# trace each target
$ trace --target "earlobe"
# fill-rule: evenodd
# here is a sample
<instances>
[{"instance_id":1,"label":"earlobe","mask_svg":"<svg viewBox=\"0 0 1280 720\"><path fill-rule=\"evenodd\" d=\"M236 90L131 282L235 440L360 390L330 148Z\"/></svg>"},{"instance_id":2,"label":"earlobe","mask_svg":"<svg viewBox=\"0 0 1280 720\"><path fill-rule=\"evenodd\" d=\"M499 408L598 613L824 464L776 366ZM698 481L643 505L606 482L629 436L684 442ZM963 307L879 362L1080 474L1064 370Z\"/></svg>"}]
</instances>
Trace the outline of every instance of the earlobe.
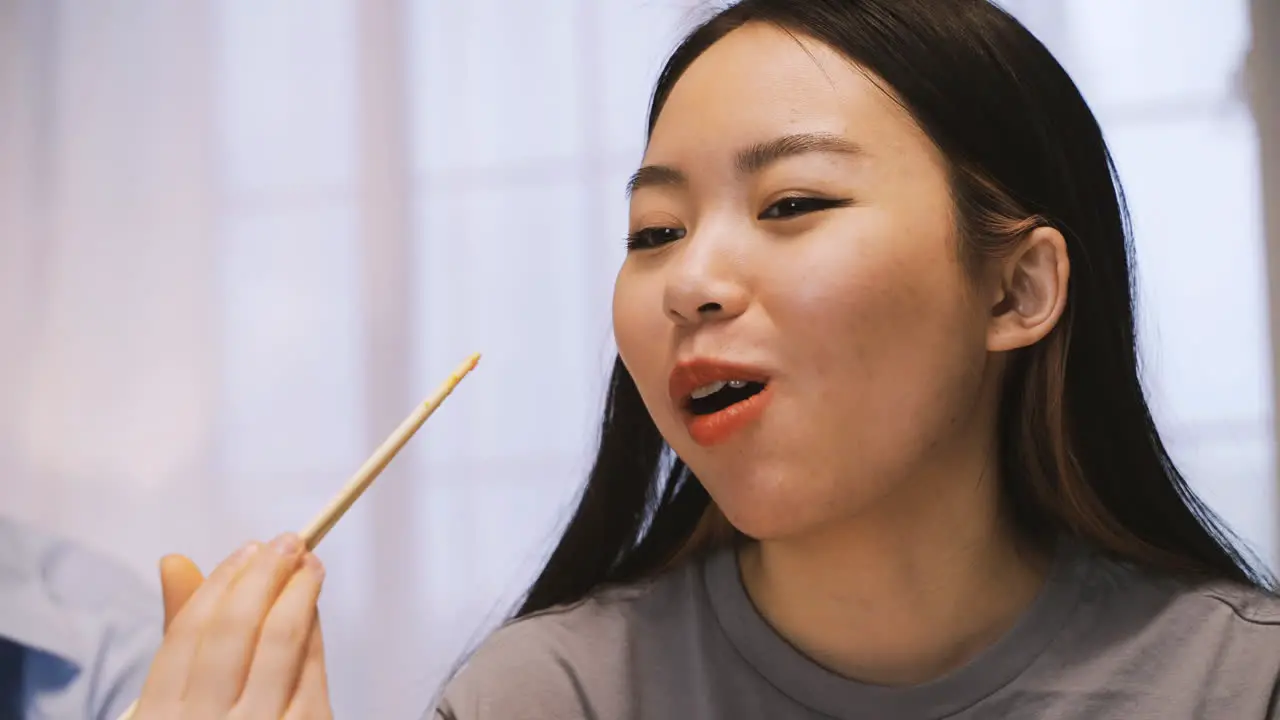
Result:
<instances>
[{"instance_id":1,"label":"earlobe","mask_svg":"<svg viewBox=\"0 0 1280 720\"><path fill-rule=\"evenodd\" d=\"M1056 325L1065 307L1070 271L1065 239L1057 229L1043 225L1029 232L1020 243L1016 251L1003 260L1000 270L998 299L993 305L988 337L988 350L993 352L1008 351L1032 345L1047 335Z\"/></svg>"}]
</instances>

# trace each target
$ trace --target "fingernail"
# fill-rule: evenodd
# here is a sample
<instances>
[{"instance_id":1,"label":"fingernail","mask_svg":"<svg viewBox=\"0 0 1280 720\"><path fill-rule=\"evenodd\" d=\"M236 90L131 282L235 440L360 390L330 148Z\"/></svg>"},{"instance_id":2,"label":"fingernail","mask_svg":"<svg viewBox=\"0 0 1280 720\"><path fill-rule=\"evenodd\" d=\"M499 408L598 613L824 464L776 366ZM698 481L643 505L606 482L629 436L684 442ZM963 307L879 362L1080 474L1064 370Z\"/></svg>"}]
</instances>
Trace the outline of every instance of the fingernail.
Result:
<instances>
[{"instance_id":1,"label":"fingernail","mask_svg":"<svg viewBox=\"0 0 1280 720\"><path fill-rule=\"evenodd\" d=\"M325 570L322 564L314 554L308 553L303 557L303 563L308 569L316 575L317 579L323 579L325 574Z\"/></svg>"},{"instance_id":2,"label":"fingernail","mask_svg":"<svg viewBox=\"0 0 1280 720\"><path fill-rule=\"evenodd\" d=\"M301 550L301 542L298 536L294 533L286 533L279 536L272 541L271 546L273 550L282 555L293 555Z\"/></svg>"},{"instance_id":3,"label":"fingernail","mask_svg":"<svg viewBox=\"0 0 1280 720\"><path fill-rule=\"evenodd\" d=\"M247 559L256 553L261 547L260 543L256 542L251 542L238 550L235 555L235 559L238 561L242 561Z\"/></svg>"}]
</instances>

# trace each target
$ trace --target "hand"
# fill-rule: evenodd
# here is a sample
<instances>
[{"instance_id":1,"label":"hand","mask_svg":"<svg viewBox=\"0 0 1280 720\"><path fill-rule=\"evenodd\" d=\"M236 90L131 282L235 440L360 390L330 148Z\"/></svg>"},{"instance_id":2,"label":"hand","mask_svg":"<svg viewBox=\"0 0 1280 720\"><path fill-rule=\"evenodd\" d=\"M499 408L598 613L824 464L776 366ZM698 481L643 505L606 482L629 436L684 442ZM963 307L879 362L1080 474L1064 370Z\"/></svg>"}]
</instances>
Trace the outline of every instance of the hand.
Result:
<instances>
[{"instance_id":1,"label":"hand","mask_svg":"<svg viewBox=\"0 0 1280 720\"><path fill-rule=\"evenodd\" d=\"M333 718L329 704L322 638L316 608L324 571L316 557L304 551L296 535L285 534L266 547L254 542L224 561L206 579L188 558L170 555L160 562L165 610L165 638L148 676L133 720L305 720Z\"/></svg>"}]
</instances>

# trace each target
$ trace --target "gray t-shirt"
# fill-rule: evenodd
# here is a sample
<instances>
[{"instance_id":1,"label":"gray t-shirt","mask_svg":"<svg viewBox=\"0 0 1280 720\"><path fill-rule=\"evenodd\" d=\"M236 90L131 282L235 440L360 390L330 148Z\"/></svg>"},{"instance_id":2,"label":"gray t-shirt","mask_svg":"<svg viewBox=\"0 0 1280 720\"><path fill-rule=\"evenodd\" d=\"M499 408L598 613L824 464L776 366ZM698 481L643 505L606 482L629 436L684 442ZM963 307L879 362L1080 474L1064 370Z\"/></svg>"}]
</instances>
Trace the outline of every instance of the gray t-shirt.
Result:
<instances>
[{"instance_id":1,"label":"gray t-shirt","mask_svg":"<svg viewBox=\"0 0 1280 720\"><path fill-rule=\"evenodd\" d=\"M915 687L891 688L863 684L831 673L793 648L757 612L743 587L734 552L725 549L640 586L610 590L570 607L552 610L505 625L486 641L444 691L435 717L456 720L665 720L703 719L982 720L1004 718L1055 720L1280 720L1280 599L1222 582L1190 587L1152 576L1066 543L1037 599L1007 635L964 667L936 681Z\"/></svg>"}]
</instances>

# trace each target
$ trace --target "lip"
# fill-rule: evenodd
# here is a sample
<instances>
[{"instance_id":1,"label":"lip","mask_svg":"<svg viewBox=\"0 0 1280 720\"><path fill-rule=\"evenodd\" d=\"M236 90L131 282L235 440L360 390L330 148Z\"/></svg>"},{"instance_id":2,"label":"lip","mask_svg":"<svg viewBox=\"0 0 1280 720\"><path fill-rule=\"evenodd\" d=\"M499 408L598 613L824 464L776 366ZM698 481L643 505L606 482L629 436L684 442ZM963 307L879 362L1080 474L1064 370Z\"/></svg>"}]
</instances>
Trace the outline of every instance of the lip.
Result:
<instances>
[{"instance_id":1,"label":"lip","mask_svg":"<svg viewBox=\"0 0 1280 720\"><path fill-rule=\"evenodd\" d=\"M709 446L723 442L758 419L771 400L773 387L767 372L759 368L743 364L700 358L679 363L673 370L669 383L669 392L672 400L679 409L693 440L700 445ZM691 393L698 388L714 382L725 382L735 380L761 383L765 386L762 392L711 415L695 415L688 411L688 400Z\"/></svg>"}]
</instances>

